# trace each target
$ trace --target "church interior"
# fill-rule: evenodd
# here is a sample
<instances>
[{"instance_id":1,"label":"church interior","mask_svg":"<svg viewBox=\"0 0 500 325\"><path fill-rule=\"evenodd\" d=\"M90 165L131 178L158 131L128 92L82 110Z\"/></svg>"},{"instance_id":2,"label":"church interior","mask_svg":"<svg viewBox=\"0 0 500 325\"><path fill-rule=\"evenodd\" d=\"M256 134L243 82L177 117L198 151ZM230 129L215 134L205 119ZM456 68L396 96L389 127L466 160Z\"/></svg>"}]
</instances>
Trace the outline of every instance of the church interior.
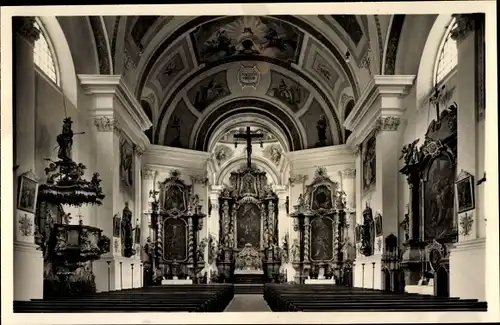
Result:
<instances>
[{"instance_id":1,"label":"church interior","mask_svg":"<svg viewBox=\"0 0 500 325\"><path fill-rule=\"evenodd\" d=\"M388 15L144 16L49 16L13 18L14 230L14 312L157 311L199 311L250 310L238 297L263 304L262 311L454 310L486 311L486 229L489 216L485 201L485 14Z\"/></svg>"}]
</instances>

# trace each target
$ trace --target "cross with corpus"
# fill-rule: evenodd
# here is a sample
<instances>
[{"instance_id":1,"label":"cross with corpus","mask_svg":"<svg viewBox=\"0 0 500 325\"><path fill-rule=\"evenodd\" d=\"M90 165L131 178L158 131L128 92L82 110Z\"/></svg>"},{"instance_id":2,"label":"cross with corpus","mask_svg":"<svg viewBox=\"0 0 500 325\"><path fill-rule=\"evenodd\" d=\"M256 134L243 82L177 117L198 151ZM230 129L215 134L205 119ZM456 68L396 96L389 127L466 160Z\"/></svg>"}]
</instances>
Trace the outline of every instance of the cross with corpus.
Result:
<instances>
[{"instance_id":1,"label":"cross with corpus","mask_svg":"<svg viewBox=\"0 0 500 325\"><path fill-rule=\"evenodd\" d=\"M253 138L263 138L263 134L252 134L248 125L246 128L246 133L240 134L235 134L234 137L236 139L245 139L247 143L247 167L251 169L251 163L252 145L251 143ZM237 146L237 140L235 140L235 149ZM263 145L261 141L261 148L262 146Z\"/></svg>"},{"instance_id":2,"label":"cross with corpus","mask_svg":"<svg viewBox=\"0 0 500 325\"><path fill-rule=\"evenodd\" d=\"M436 109L436 121L439 122L440 120L440 114L439 103L443 94L445 88L444 84L441 88L436 87L438 86L436 84L434 91L434 92L431 98L431 101L433 101L435 105Z\"/></svg>"}]
</instances>

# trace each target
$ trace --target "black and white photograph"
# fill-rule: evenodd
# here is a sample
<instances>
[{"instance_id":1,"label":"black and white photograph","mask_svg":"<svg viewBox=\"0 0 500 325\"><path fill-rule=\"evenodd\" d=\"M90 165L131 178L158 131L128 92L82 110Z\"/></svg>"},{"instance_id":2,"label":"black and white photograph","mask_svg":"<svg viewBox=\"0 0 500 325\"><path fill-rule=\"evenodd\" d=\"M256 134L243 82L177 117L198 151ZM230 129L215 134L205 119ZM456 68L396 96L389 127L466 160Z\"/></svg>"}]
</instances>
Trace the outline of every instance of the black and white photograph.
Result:
<instances>
[{"instance_id":1,"label":"black and white photograph","mask_svg":"<svg viewBox=\"0 0 500 325\"><path fill-rule=\"evenodd\" d=\"M353 323L499 321L497 136L495 3L484 1L296 3L282 4L78 5L1 8L2 182L2 301L14 324L96 322L137 323L295 323Z\"/></svg>"}]
</instances>

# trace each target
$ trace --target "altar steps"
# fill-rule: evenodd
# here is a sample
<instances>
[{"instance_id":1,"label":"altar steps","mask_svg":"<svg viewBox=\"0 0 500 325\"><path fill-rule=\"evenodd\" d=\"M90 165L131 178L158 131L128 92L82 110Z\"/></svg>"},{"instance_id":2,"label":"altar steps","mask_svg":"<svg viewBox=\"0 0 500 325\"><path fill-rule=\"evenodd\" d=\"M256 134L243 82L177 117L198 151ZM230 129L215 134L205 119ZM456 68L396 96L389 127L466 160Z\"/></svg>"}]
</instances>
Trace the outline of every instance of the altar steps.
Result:
<instances>
[{"instance_id":1,"label":"altar steps","mask_svg":"<svg viewBox=\"0 0 500 325\"><path fill-rule=\"evenodd\" d=\"M264 285L262 284L234 284L234 294L259 294L263 295L264 291Z\"/></svg>"}]
</instances>

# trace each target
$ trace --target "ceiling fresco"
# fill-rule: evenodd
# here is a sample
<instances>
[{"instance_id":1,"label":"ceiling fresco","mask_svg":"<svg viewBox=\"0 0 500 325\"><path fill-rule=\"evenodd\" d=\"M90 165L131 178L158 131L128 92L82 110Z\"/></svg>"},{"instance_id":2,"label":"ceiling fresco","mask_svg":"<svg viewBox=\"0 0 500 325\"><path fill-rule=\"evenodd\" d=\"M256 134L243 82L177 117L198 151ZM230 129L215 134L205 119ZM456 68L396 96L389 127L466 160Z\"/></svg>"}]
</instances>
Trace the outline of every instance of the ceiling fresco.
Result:
<instances>
[{"instance_id":1,"label":"ceiling fresco","mask_svg":"<svg viewBox=\"0 0 500 325\"><path fill-rule=\"evenodd\" d=\"M209 76L201 81L188 91L188 97L192 105L201 113L205 110L204 109L214 102L231 94L227 82L227 75L225 70Z\"/></svg>"},{"instance_id":2,"label":"ceiling fresco","mask_svg":"<svg viewBox=\"0 0 500 325\"><path fill-rule=\"evenodd\" d=\"M215 127L235 114L244 112L259 114L277 125L290 150L297 150L344 142L343 113L344 107L340 107L342 93L347 93L356 100L359 96L365 83L358 80L359 65L370 51L370 38L377 39L374 44L381 44L380 35L386 35L385 25L376 24L373 16L345 15L299 16L272 15L268 16L147 16L123 17L114 23L111 57L122 53L125 76L139 99L153 93L156 101L153 108L155 119L152 138L154 143L207 151L207 144ZM349 62L345 55L346 47L354 59ZM238 65L238 75L235 68L222 68L227 65ZM124 35L125 41L116 40L117 35ZM251 66L243 66L243 62L252 62ZM250 102L257 106L248 106Z\"/></svg>"},{"instance_id":3,"label":"ceiling fresco","mask_svg":"<svg viewBox=\"0 0 500 325\"><path fill-rule=\"evenodd\" d=\"M237 16L235 17L226 17L200 25L197 29L190 34L197 58L200 63L205 62L214 62L231 56L244 55L253 55L269 57L291 62L297 63L300 51L303 34L295 27L283 21L268 17L248 16Z\"/></svg>"},{"instance_id":4,"label":"ceiling fresco","mask_svg":"<svg viewBox=\"0 0 500 325\"><path fill-rule=\"evenodd\" d=\"M275 98L287 105L294 113L301 109L304 105L310 93L308 89L301 85L297 82L286 76L275 71L271 71L271 82L268 90L267 95Z\"/></svg>"}]
</instances>

